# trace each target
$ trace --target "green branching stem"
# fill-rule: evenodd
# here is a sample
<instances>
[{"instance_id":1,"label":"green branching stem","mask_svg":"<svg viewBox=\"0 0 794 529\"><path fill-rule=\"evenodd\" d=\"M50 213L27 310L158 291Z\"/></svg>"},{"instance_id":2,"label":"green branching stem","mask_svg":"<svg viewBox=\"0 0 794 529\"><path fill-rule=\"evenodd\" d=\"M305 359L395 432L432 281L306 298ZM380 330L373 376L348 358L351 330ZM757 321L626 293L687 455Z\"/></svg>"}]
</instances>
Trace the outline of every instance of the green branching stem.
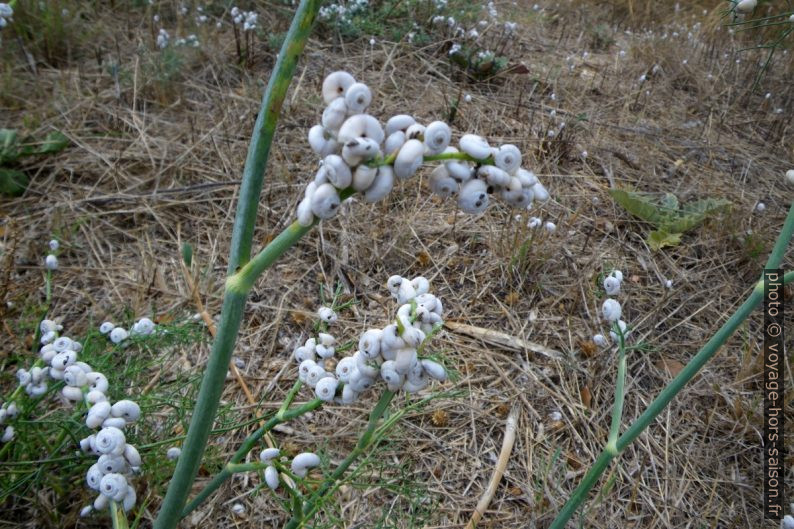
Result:
<instances>
[{"instance_id":1,"label":"green branching stem","mask_svg":"<svg viewBox=\"0 0 794 529\"><path fill-rule=\"evenodd\" d=\"M748 298L680 372L661 392L641 415L616 442L616 453L620 453L635 440L649 427L663 410L717 352L728 339L763 300L763 281L758 281ZM601 476L609 466L615 454L606 449L601 453L552 523L549 529L563 529L582 503L586 500L590 491L598 482ZM780 266L789 242L794 234L794 204L793 202L782 228L764 269L775 269ZM784 275L784 282L787 277L791 280L792 271Z\"/></svg>"},{"instance_id":2,"label":"green branching stem","mask_svg":"<svg viewBox=\"0 0 794 529\"><path fill-rule=\"evenodd\" d=\"M269 151L283 103L300 55L304 49L322 0L301 0L274 67L255 123L243 174L233 231L227 275L232 276L249 261L257 212ZM186 500L200 465L224 385L225 376L242 319L247 291L242 291L227 283L220 323L203 379L181 455L154 525L154 529L173 529L179 521ZM277 246L267 267L305 232L288 234L290 245L283 244Z\"/></svg>"},{"instance_id":3,"label":"green branching stem","mask_svg":"<svg viewBox=\"0 0 794 529\"><path fill-rule=\"evenodd\" d=\"M360 438L356 446L350 453L311 495L304 505L301 513L294 513L289 522L285 525L285 529L296 529L303 526L305 520L310 520L320 508L321 501L354 462L376 442L377 438L374 434L380 420L396 393L389 391L384 392L370 415L369 422L367 429Z\"/></svg>"},{"instance_id":4,"label":"green branching stem","mask_svg":"<svg viewBox=\"0 0 794 529\"><path fill-rule=\"evenodd\" d=\"M325 402L320 399L314 399L295 408L282 412L281 410L246 438L227 464L184 509L179 518L186 516L195 509L214 492L230 477L236 472L244 471L240 463L254 447L257 442L277 425L288 421L321 407ZM248 470L259 470L253 467ZM299 383L295 384L299 388Z\"/></svg>"}]
</instances>

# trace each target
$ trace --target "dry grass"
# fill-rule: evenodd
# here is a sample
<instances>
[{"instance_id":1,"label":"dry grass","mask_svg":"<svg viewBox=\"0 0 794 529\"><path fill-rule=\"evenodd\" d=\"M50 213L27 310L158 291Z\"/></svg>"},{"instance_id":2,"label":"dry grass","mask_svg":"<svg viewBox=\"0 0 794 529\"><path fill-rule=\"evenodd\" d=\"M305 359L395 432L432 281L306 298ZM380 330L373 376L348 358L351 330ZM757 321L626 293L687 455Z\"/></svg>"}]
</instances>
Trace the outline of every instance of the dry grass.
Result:
<instances>
[{"instance_id":1,"label":"dry grass","mask_svg":"<svg viewBox=\"0 0 794 529\"><path fill-rule=\"evenodd\" d=\"M510 463L480 527L546 527L600 450L607 436L616 364L612 353L590 351L587 341L600 330L597 276L617 266L629 277L622 298L627 321L653 350L630 355L624 425L638 415L670 378L661 362L686 362L746 296L784 219L792 194L781 177L792 161L792 66L784 60L762 82L772 101L749 92L760 55L721 56L736 47L711 13L702 37L693 48L683 35L674 42L615 31L615 45L584 55L597 15L585 19L579 5L567 4L522 17L517 57L532 73L469 86L444 63L404 44L310 42L291 89L271 156L256 235L260 247L294 216L294 206L316 163L303 136L322 111L318 88L325 73L344 67L373 88L375 116L412 112L422 121L446 118L449 103L461 90L474 98L460 107L453 129L480 133L495 142L515 142L554 196L537 214L558 224L555 234L534 235L502 204L477 218L456 214L453 204L430 198L420 176L401 185L384 205L358 204L308 235L254 287L236 352L245 362L243 376L264 405L250 413L272 409L292 382L285 369L292 344L311 327L300 315L317 307L319 286L340 283L360 304L343 315L339 334L352 337L372 324L381 324L394 309L382 286L389 274L426 275L445 304L449 320L495 330L562 352L564 361L503 348L454 332L444 332L437 345L461 374L454 387L465 391L462 398L439 400L402 422L379 458L425 488L433 511L425 527L463 527L491 476L511 404L520 406L518 434ZM137 315L196 312L178 264L181 241L192 242L199 265L198 284L210 314L218 314L238 184L261 91L274 58L265 50L247 72L235 68L231 34L208 38L180 81L158 88L147 76L138 46L153 47L151 30L138 14L97 20L107 31L97 44L103 65L88 56L55 70L40 65L34 75L23 60L7 65L0 114L6 127L29 124L35 133L55 127L68 135L74 146L54 157L32 162L33 183L22 198L1 201L4 265L11 278L3 302L6 351L24 348L25 337L11 332L27 316L18 309L43 299L41 261L47 239L58 233L64 249L54 288L54 312L74 333L126 309ZM776 527L762 518L760 314L756 314L613 468L614 486L600 503L589 503L582 526L595 528ZM734 212L687 235L680 246L652 254L644 241L648 228L614 205L606 191L627 184L646 191L676 193L682 201L708 196L728 198ZM243 497L257 478L234 479L185 526L273 528L284 518L271 499ZM351 408L329 407L276 436L297 450L324 445L332 457L344 456L366 420L366 400ZM393 493L373 486L341 490L341 508L349 527L369 527L393 504L388 526L412 527ZM159 500L141 478L138 496L150 499L144 519L153 519ZM241 407L249 406L238 386L230 381L223 399ZM215 440L221 453L234 451L245 432ZM202 366L209 350L203 347L183 352L190 366ZM511 264L519 243L534 236L525 261ZM109 56L125 73L118 86L106 72ZM242 497L250 514L232 518L229 503ZM26 526L52 523L32 509ZM564 120L567 127L552 140L546 133ZM768 205L764 214L752 213L758 200ZM563 413L559 424L548 418L553 410Z\"/></svg>"}]
</instances>

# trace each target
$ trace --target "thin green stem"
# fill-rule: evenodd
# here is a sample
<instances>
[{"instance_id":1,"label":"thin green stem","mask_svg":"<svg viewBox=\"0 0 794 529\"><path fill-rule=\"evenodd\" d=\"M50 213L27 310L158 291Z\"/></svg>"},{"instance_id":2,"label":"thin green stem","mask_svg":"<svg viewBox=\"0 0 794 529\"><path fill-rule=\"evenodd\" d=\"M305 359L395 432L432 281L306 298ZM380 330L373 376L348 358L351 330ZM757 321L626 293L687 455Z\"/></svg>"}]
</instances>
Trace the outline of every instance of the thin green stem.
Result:
<instances>
[{"instance_id":1,"label":"thin green stem","mask_svg":"<svg viewBox=\"0 0 794 529\"><path fill-rule=\"evenodd\" d=\"M620 330L619 326L615 325L619 338L619 352L618 369L615 387L615 400L606 450L613 455L618 455L617 444L622 416L625 392L626 364L626 352L623 334Z\"/></svg>"},{"instance_id":2,"label":"thin green stem","mask_svg":"<svg viewBox=\"0 0 794 529\"><path fill-rule=\"evenodd\" d=\"M783 283L786 284L790 283L790 282L794 281L794 271L791 271L784 274Z\"/></svg>"},{"instance_id":3,"label":"thin green stem","mask_svg":"<svg viewBox=\"0 0 794 529\"><path fill-rule=\"evenodd\" d=\"M621 452L637 438L656 418L684 387L717 352L728 339L761 302L763 297L763 281L758 281L748 298L680 372L660 393L641 415L616 442L617 453ZM563 529L573 515L586 498L614 457L613 453L605 449L574 491L548 529ZM781 263L788 244L794 233L794 203L793 203L764 269L776 269Z\"/></svg>"},{"instance_id":4,"label":"thin green stem","mask_svg":"<svg viewBox=\"0 0 794 529\"><path fill-rule=\"evenodd\" d=\"M336 483L348 469L373 443L373 435L381 418L388 407L395 394L390 391L384 392L370 415L369 422L367 429L360 438L356 446L350 453L328 477L324 479L322 484L310 497L302 509L303 514L297 517L294 513L284 529L295 529L303 526L304 520L310 520L319 509L319 502Z\"/></svg>"},{"instance_id":5,"label":"thin green stem","mask_svg":"<svg viewBox=\"0 0 794 529\"><path fill-rule=\"evenodd\" d=\"M279 412L271 418L263 425L247 437L224 468L211 480L181 512L180 518L184 517L194 510L226 481L234 473L228 469L242 461L253 448L256 443L267 433L272 430L275 426L321 407L325 402L320 399L315 399L283 413Z\"/></svg>"},{"instance_id":6,"label":"thin green stem","mask_svg":"<svg viewBox=\"0 0 794 529\"><path fill-rule=\"evenodd\" d=\"M273 69L255 124L244 169L235 219L227 274L233 277L239 268L247 263L250 256L257 211L270 147L285 96L295 70L298 59L304 48L322 0L301 0ZM178 522L201 461L217 410L228 366L242 319L247 291L240 291L227 282L220 323L203 379L181 455L154 525L154 529L173 529ZM274 252L268 266L295 242L296 238Z\"/></svg>"},{"instance_id":7,"label":"thin green stem","mask_svg":"<svg viewBox=\"0 0 794 529\"><path fill-rule=\"evenodd\" d=\"M293 401L295 397L303 385L302 381L297 380L289 391L285 397L283 402L276 415L278 417L283 417L286 412Z\"/></svg>"},{"instance_id":8,"label":"thin green stem","mask_svg":"<svg viewBox=\"0 0 794 529\"><path fill-rule=\"evenodd\" d=\"M113 529L128 529L128 525L127 521L126 516L121 506L117 502L110 500L109 510Z\"/></svg>"}]
</instances>

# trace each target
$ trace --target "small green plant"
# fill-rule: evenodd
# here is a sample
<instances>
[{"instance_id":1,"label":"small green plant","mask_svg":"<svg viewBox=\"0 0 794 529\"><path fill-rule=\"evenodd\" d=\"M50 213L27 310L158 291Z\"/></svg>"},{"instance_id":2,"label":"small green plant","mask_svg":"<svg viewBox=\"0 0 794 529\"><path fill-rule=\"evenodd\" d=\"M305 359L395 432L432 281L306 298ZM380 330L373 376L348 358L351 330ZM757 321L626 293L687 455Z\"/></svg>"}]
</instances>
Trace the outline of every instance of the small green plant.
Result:
<instances>
[{"instance_id":1,"label":"small green plant","mask_svg":"<svg viewBox=\"0 0 794 529\"><path fill-rule=\"evenodd\" d=\"M38 155L54 154L64 149L69 143L68 137L58 131L52 131L39 140L29 137L20 138L18 131L11 129L0 129L0 194L15 196L21 195L28 186L29 178L20 165L22 158Z\"/></svg>"},{"instance_id":2,"label":"small green plant","mask_svg":"<svg viewBox=\"0 0 794 529\"><path fill-rule=\"evenodd\" d=\"M684 233L694 229L708 218L729 208L730 204L727 200L708 198L689 203L680 207L678 200L672 193L665 193L659 197L646 194L618 189L611 189L610 194L614 200L630 213L654 225L657 229L649 234L647 241L652 250L658 250L664 247L678 245L681 241L681 237Z\"/></svg>"}]
</instances>

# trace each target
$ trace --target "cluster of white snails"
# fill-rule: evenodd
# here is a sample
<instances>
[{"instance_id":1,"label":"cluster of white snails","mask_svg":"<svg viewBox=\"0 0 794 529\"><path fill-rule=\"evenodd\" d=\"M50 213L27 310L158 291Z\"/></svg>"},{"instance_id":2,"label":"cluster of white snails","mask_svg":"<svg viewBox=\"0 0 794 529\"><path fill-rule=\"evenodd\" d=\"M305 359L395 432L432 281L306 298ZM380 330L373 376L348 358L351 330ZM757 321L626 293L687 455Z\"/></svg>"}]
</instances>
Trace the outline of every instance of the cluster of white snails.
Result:
<instances>
[{"instance_id":1,"label":"cluster of white snails","mask_svg":"<svg viewBox=\"0 0 794 529\"><path fill-rule=\"evenodd\" d=\"M268 466L265 468L264 475L266 483L271 490L276 490L279 485L279 473L276 467L273 463L278 460L281 455L279 448L266 448L260 452L260 460ZM309 452L304 452L297 455L293 458L290 466L291 470L294 475L302 478L306 476L309 470L320 465L321 460L316 454Z\"/></svg>"},{"instance_id":2,"label":"cluster of white snails","mask_svg":"<svg viewBox=\"0 0 794 529\"><path fill-rule=\"evenodd\" d=\"M9 402L5 402L0 409L0 427L8 421L15 420L19 413L18 407L15 402L11 401ZM15 437L15 428L11 425L6 425L0 438L0 442L5 443L10 442Z\"/></svg>"},{"instance_id":3,"label":"cluster of white snails","mask_svg":"<svg viewBox=\"0 0 794 529\"><path fill-rule=\"evenodd\" d=\"M624 338L628 337L629 333L627 323L621 319L622 315L622 309L620 303L616 300L612 298L608 298L603 302L601 311L604 319L608 321L610 326L617 325ZM617 296L620 292L623 279L623 273L619 270L613 270L610 274L605 277L603 283L603 288L608 296ZM600 347L608 347L610 343L603 334L596 334L593 338L593 342ZM609 330L609 335L613 342L617 342L619 338L618 334L613 330Z\"/></svg>"},{"instance_id":4,"label":"cluster of white snails","mask_svg":"<svg viewBox=\"0 0 794 529\"><path fill-rule=\"evenodd\" d=\"M136 503L137 495L134 487L129 481L130 476L139 472L142 461L138 450L132 445L126 442L126 438L122 429L125 425L136 421L140 416L140 408L135 402L128 400L121 400L111 406L108 400L96 402L90 409L85 423L94 429L97 422L103 424L113 421L116 426L103 426L100 431L80 441L80 446L83 452L98 456L97 462L90 467L86 474L86 482L89 487L99 493L92 504L85 506L80 513L83 518L95 511L102 511L108 508L111 501L120 503L125 511L132 509ZM109 416L101 422L102 415Z\"/></svg>"},{"instance_id":5,"label":"cluster of white snails","mask_svg":"<svg viewBox=\"0 0 794 529\"><path fill-rule=\"evenodd\" d=\"M100 333L107 335L111 342L118 345L131 336L147 336L153 334L156 329L155 325L151 319L145 317L138 320L129 331L122 327L115 326L112 322L107 321L102 323L99 328Z\"/></svg>"},{"instance_id":6,"label":"cluster of white snails","mask_svg":"<svg viewBox=\"0 0 794 529\"><path fill-rule=\"evenodd\" d=\"M490 194L495 193L512 206L529 209L534 199L545 202L550 194L532 172L521 168L522 157L518 147L508 144L492 148L483 137L467 133L459 139L459 149L449 145L453 137L450 127L440 120L422 126L410 115L403 114L390 117L384 128L376 118L365 113L372 101L372 92L366 84L358 82L348 72L338 71L328 75L323 82L322 94L327 106L323 113L322 123L311 127L308 136L310 146L324 160L314 179L307 186L303 198L297 208L297 219L302 226L310 226L316 219L329 219L337 214L341 201L340 192L350 190L362 193L365 202L372 203L384 199L393 188L395 179L407 179L414 175L428 156L448 154L448 158L431 173L429 181L432 192L444 198L457 195L459 208L470 214L482 213L488 205ZM457 159L453 154L461 152L465 154Z\"/></svg>"},{"instance_id":7,"label":"cluster of white snails","mask_svg":"<svg viewBox=\"0 0 794 529\"><path fill-rule=\"evenodd\" d=\"M229 11L235 25L242 25L244 33L245 32L253 31L257 27L258 15L255 11L244 11L235 6Z\"/></svg>"},{"instance_id":8,"label":"cluster of white snails","mask_svg":"<svg viewBox=\"0 0 794 529\"><path fill-rule=\"evenodd\" d=\"M443 306L441 301L429 291L429 282L423 277L417 277L412 280L395 275L389 278L386 286L401 305L397 312L396 322L381 329L369 329L361 335L358 344L358 350L352 355L339 360L332 371L327 369L334 355L336 339L330 334L320 333L318 338L311 338L293 351L293 357L299 364L299 379L314 389L317 398L349 404L355 402L361 393L373 386L379 377L385 382L389 391L403 390L412 393L425 389L432 379L442 381L446 380L446 369L440 364L432 360L419 358L418 352L426 338L442 324ZM335 314L329 314L321 309L320 316L325 322L335 321Z\"/></svg>"}]
</instances>

